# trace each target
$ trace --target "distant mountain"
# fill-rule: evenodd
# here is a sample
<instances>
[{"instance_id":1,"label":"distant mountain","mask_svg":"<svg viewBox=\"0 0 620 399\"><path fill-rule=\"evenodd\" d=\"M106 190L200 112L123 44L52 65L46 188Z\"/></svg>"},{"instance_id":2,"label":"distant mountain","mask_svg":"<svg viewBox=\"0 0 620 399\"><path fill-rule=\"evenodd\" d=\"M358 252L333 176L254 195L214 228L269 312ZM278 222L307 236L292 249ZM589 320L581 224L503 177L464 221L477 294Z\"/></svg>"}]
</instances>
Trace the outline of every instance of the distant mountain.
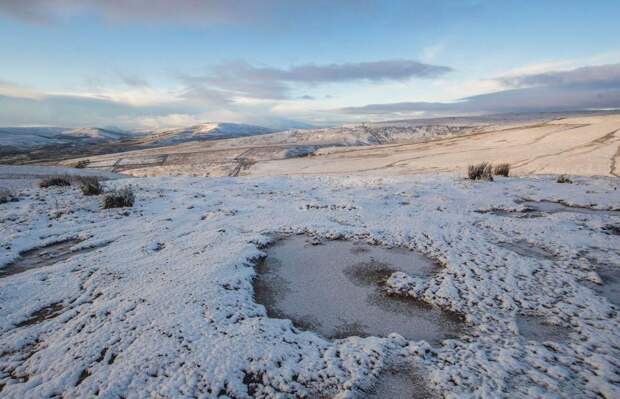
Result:
<instances>
[{"instance_id":1,"label":"distant mountain","mask_svg":"<svg viewBox=\"0 0 620 399\"><path fill-rule=\"evenodd\" d=\"M139 140L141 144L152 146L165 146L178 144L186 142L225 139L244 137L273 133L278 130L259 126L245 124L212 122L210 123L205 123L185 128L161 129L149 132L141 131L143 135Z\"/></svg>"},{"instance_id":2,"label":"distant mountain","mask_svg":"<svg viewBox=\"0 0 620 399\"><path fill-rule=\"evenodd\" d=\"M280 131L294 129L307 129L316 128L317 126L304 122L292 119L284 118L260 118L254 121L254 123L270 128Z\"/></svg>"},{"instance_id":3,"label":"distant mountain","mask_svg":"<svg viewBox=\"0 0 620 399\"><path fill-rule=\"evenodd\" d=\"M213 140L244 137L272 133L279 130L271 128L246 124L211 122L188 127L160 129L153 130L143 129L130 132L114 128L99 128L95 127L73 128L51 127L12 127L0 128L0 146L3 153L15 151L20 151L57 145L82 145L115 143L123 140L132 139L130 145L143 146L168 146L193 141Z\"/></svg>"},{"instance_id":4,"label":"distant mountain","mask_svg":"<svg viewBox=\"0 0 620 399\"><path fill-rule=\"evenodd\" d=\"M184 143L228 139L250 139L255 136L264 135L280 131L278 129L246 124L211 122L188 127L160 129L138 129L130 132L115 128L99 128L95 127L75 128L49 127L18 127L0 128L0 163L10 164L15 163L24 163L43 160L48 162L53 160L127 151L175 145Z\"/></svg>"},{"instance_id":5,"label":"distant mountain","mask_svg":"<svg viewBox=\"0 0 620 399\"><path fill-rule=\"evenodd\" d=\"M13 148L19 150L25 150L33 148L39 148L53 145L72 144L86 144L103 143L125 139L131 137L130 133L120 130L115 130L91 127L87 128L38 127L6 127L0 129L0 146L7 148Z\"/></svg>"},{"instance_id":6,"label":"distant mountain","mask_svg":"<svg viewBox=\"0 0 620 399\"><path fill-rule=\"evenodd\" d=\"M60 137L65 137L78 138L90 140L95 141L110 141L126 139L132 136L131 134L124 131L118 130L113 130L101 128L76 128L63 131Z\"/></svg>"}]
</instances>

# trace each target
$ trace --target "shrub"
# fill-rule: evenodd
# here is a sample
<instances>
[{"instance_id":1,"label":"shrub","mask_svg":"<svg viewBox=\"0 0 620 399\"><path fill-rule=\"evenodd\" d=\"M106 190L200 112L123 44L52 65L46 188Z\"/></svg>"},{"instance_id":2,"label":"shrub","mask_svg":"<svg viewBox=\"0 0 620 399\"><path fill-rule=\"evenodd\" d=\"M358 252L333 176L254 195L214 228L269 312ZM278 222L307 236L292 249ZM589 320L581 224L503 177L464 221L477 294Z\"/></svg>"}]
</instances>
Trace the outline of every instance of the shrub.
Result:
<instances>
[{"instance_id":1,"label":"shrub","mask_svg":"<svg viewBox=\"0 0 620 399\"><path fill-rule=\"evenodd\" d=\"M132 207L134 203L135 197L131 186L126 186L118 190L114 190L109 192L103 197L102 204L103 209L115 208L128 207Z\"/></svg>"},{"instance_id":2,"label":"shrub","mask_svg":"<svg viewBox=\"0 0 620 399\"><path fill-rule=\"evenodd\" d=\"M556 181L558 182L556 183L568 183L568 184L572 183L572 180L565 175L563 174L559 176L558 177Z\"/></svg>"},{"instance_id":3,"label":"shrub","mask_svg":"<svg viewBox=\"0 0 620 399\"><path fill-rule=\"evenodd\" d=\"M83 195L87 196L98 195L103 193L103 188L98 177L92 176L83 176L78 178L78 180L80 187L81 192L82 191Z\"/></svg>"},{"instance_id":4,"label":"shrub","mask_svg":"<svg viewBox=\"0 0 620 399\"><path fill-rule=\"evenodd\" d=\"M81 160L77 162L74 167L77 168L81 169L87 167L90 162L89 160Z\"/></svg>"},{"instance_id":5,"label":"shrub","mask_svg":"<svg viewBox=\"0 0 620 399\"><path fill-rule=\"evenodd\" d=\"M39 182L39 186L42 188L47 188L53 186L70 186L71 184L71 180L69 176L65 175L66 176L50 176L43 179Z\"/></svg>"},{"instance_id":6,"label":"shrub","mask_svg":"<svg viewBox=\"0 0 620 399\"><path fill-rule=\"evenodd\" d=\"M0 186L0 204L2 204L10 202L17 202L18 200L17 196L9 189L7 188L1 188Z\"/></svg>"},{"instance_id":7,"label":"shrub","mask_svg":"<svg viewBox=\"0 0 620 399\"><path fill-rule=\"evenodd\" d=\"M502 163L495 165L493 171L494 175L502 176L507 177L509 176L510 168L510 164L506 163Z\"/></svg>"},{"instance_id":8,"label":"shrub","mask_svg":"<svg viewBox=\"0 0 620 399\"><path fill-rule=\"evenodd\" d=\"M491 164L487 162L482 162L475 165L469 165L467 173L468 178L472 180L484 180L493 181L493 169Z\"/></svg>"}]
</instances>

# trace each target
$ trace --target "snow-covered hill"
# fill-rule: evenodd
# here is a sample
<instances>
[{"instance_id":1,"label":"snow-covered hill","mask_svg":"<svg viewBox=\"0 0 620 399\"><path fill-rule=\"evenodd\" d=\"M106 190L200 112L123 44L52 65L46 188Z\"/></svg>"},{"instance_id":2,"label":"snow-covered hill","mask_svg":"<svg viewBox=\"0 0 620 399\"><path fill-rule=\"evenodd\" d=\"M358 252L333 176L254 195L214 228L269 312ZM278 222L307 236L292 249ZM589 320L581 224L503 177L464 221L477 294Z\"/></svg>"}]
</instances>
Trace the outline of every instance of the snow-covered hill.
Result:
<instances>
[{"instance_id":1,"label":"snow-covered hill","mask_svg":"<svg viewBox=\"0 0 620 399\"><path fill-rule=\"evenodd\" d=\"M25 150L33 148L39 148L52 145L90 143L101 143L120 140L131 137L131 134L121 130L91 127L85 128L40 127L4 127L0 129L0 146L7 150L7 147L19 150Z\"/></svg>"},{"instance_id":2,"label":"snow-covered hill","mask_svg":"<svg viewBox=\"0 0 620 399\"><path fill-rule=\"evenodd\" d=\"M173 145L191 141L198 141L224 139L243 137L273 133L274 129L254 125L230 123L209 122L189 127L156 130L145 135L141 142L145 144L162 146L167 145Z\"/></svg>"},{"instance_id":3,"label":"snow-covered hill","mask_svg":"<svg viewBox=\"0 0 620 399\"><path fill-rule=\"evenodd\" d=\"M139 146L165 146L194 141L214 140L244 137L272 133L278 130L260 126L245 124L214 122L210 122L188 127L170 128L154 130L137 130L130 133L119 129L101 128L94 127L74 128L50 127L12 127L0 128L0 145L5 153L15 150L25 150L53 145L72 144L90 144L109 143L132 138L136 139L132 144Z\"/></svg>"},{"instance_id":4,"label":"snow-covered hill","mask_svg":"<svg viewBox=\"0 0 620 399\"><path fill-rule=\"evenodd\" d=\"M125 139L131 137L129 133L122 131L100 128L76 128L63 131L61 136L64 137L81 138L89 140L100 141L107 141L120 140Z\"/></svg>"},{"instance_id":5,"label":"snow-covered hill","mask_svg":"<svg viewBox=\"0 0 620 399\"><path fill-rule=\"evenodd\" d=\"M154 130L150 129L134 130L130 132L114 128L83 127L79 128L45 127L0 127L0 153L3 157L0 163L9 163L29 161L36 159L49 159L86 154L136 150L148 147L160 147L201 141L248 137L272 133L278 130L259 126L246 124L211 122L188 127L170 128ZM35 155L31 150L38 150Z\"/></svg>"}]
</instances>

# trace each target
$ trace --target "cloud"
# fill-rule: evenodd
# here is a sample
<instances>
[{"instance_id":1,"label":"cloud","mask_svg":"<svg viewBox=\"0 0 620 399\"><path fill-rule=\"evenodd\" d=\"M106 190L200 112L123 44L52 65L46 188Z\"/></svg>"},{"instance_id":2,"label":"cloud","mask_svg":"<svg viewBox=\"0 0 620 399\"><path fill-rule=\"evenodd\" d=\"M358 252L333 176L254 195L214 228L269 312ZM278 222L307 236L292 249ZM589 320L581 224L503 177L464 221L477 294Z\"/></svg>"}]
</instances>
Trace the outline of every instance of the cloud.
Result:
<instances>
[{"instance_id":1,"label":"cloud","mask_svg":"<svg viewBox=\"0 0 620 399\"><path fill-rule=\"evenodd\" d=\"M395 80L407 80L415 77L420 78L432 78L440 76L453 70L449 67L426 64L411 60L399 59L368 62L318 65L309 64L283 69L264 67L254 67L248 64L240 65L238 72L243 76L253 79L288 82L297 82L314 84L321 83L342 82L358 80L378 81Z\"/></svg>"},{"instance_id":2,"label":"cloud","mask_svg":"<svg viewBox=\"0 0 620 399\"><path fill-rule=\"evenodd\" d=\"M598 87L604 88L620 86L620 63L597 66L588 66L566 71L553 71L534 74L527 74L503 77L496 79L500 82L508 86L518 88L522 87L543 86L551 86Z\"/></svg>"},{"instance_id":3,"label":"cloud","mask_svg":"<svg viewBox=\"0 0 620 399\"><path fill-rule=\"evenodd\" d=\"M364 105L360 107L348 107L338 110L346 114L361 115L387 115L399 116L421 112L439 114L491 113L520 112L569 111L575 110L620 108L620 64L610 64L608 65L583 67L567 71L554 71L536 74L516 75L494 79L509 89L492 93L478 95L464 98L451 102L406 102Z\"/></svg>"},{"instance_id":4,"label":"cloud","mask_svg":"<svg viewBox=\"0 0 620 399\"><path fill-rule=\"evenodd\" d=\"M444 42L440 42L438 43L424 47L421 52L420 59L426 62L433 62L439 55L445 51L446 46Z\"/></svg>"},{"instance_id":5,"label":"cloud","mask_svg":"<svg viewBox=\"0 0 620 399\"><path fill-rule=\"evenodd\" d=\"M451 71L451 67L421 63L413 60L395 59L367 62L318 65L310 64L295 66L288 68L258 67L242 61L224 63L211 67L205 75L199 76L179 75L180 79L189 87L201 87L219 91L228 95L268 99L289 99L295 85L315 85L331 83L341 83L355 81L381 82L388 81L403 81L414 78L436 78Z\"/></svg>"},{"instance_id":6,"label":"cloud","mask_svg":"<svg viewBox=\"0 0 620 399\"><path fill-rule=\"evenodd\" d=\"M42 94L30 88L14 84L13 83L0 80L0 96L5 95L20 98L29 98L33 99L40 98Z\"/></svg>"},{"instance_id":7,"label":"cloud","mask_svg":"<svg viewBox=\"0 0 620 399\"><path fill-rule=\"evenodd\" d=\"M208 24L215 24L237 22L243 22L247 17L260 14L263 7L258 2L238 0L221 1L217 0L178 0L174 1L166 0L0 0L0 13L29 22L53 22L64 17L88 13L94 13L112 21L132 21L185 23L186 22ZM267 1L266 7L279 1Z\"/></svg>"},{"instance_id":8,"label":"cloud","mask_svg":"<svg viewBox=\"0 0 620 399\"><path fill-rule=\"evenodd\" d=\"M180 126L209 121L231 121L250 122L259 120L266 124L273 125L281 124L282 117L273 113L271 109L273 102L255 101L235 101L232 94L199 86L185 88L166 93L149 88L143 89L115 90L101 88L94 92L75 94L57 94L37 92L5 82L0 81L0 126L45 125L69 127L96 126L106 126L113 125L128 128L139 126L159 127Z\"/></svg>"},{"instance_id":9,"label":"cloud","mask_svg":"<svg viewBox=\"0 0 620 399\"><path fill-rule=\"evenodd\" d=\"M125 73L119 73L119 76L123 83L127 85L128 86L135 88L147 88L151 86L147 80L136 75Z\"/></svg>"},{"instance_id":10,"label":"cloud","mask_svg":"<svg viewBox=\"0 0 620 399\"><path fill-rule=\"evenodd\" d=\"M130 124L133 119L140 117L187 112L196 112L197 110L185 104L179 104L174 102L162 103L155 105L134 105L121 101L115 101L107 98L78 95L41 94L35 97L15 96L8 92L1 92L0 97L0 125L13 126L39 124L37 125L78 126L83 126L119 124Z\"/></svg>"},{"instance_id":11,"label":"cloud","mask_svg":"<svg viewBox=\"0 0 620 399\"><path fill-rule=\"evenodd\" d=\"M137 23L198 26L227 25L245 26L258 23L280 26L287 23L291 18L309 22L308 15L317 10L329 10L330 14L351 15L361 12L369 14L379 6L369 7L371 1L363 0L340 0L336 2L329 0L315 0L311 2L299 2L286 0L133 0L0 0L0 13L12 18L31 23L47 24L56 23L75 16L86 15L98 16L109 22L118 23ZM280 24L273 24L276 20Z\"/></svg>"}]
</instances>

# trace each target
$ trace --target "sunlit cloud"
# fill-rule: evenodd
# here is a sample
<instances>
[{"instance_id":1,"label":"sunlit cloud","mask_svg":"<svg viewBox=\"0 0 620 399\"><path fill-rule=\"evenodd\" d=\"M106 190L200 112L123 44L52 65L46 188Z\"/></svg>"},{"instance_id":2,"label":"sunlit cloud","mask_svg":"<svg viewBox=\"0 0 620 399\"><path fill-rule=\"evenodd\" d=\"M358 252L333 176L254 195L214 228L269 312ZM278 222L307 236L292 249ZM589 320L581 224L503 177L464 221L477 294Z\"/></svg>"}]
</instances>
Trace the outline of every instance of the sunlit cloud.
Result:
<instances>
[{"instance_id":1,"label":"sunlit cloud","mask_svg":"<svg viewBox=\"0 0 620 399\"><path fill-rule=\"evenodd\" d=\"M373 104L357 107L347 107L337 110L346 114L367 115L388 115L399 116L422 112L433 114L452 114L561 111L592 109L614 109L620 107L620 64L611 64L578 68L567 71L551 71L542 73L506 76L493 79L500 87L513 88L459 99L451 102L406 102Z\"/></svg>"}]
</instances>

